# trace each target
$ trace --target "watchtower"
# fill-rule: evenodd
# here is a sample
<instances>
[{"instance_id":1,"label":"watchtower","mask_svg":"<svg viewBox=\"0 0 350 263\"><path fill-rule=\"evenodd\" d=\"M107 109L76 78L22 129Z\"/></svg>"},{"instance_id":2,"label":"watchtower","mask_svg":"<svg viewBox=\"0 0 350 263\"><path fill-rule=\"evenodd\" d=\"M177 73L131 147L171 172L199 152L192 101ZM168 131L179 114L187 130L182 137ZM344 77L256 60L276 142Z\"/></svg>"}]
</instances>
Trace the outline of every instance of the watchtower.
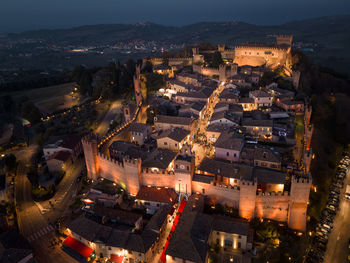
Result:
<instances>
[{"instance_id":1,"label":"watchtower","mask_svg":"<svg viewBox=\"0 0 350 263\"><path fill-rule=\"evenodd\" d=\"M306 218L307 206L309 199L310 190L312 183L312 179L310 175L299 176L293 175L291 179L290 204L289 205L288 224L290 228L300 231L306 231Z\"/></svg>"},{"instance_id":2,"label":"watchtower","mask_svg":"<svg viewBox=\"0 0 350 263\"><path fill-rule=\"evenodd\" d=\"M243 218L250 220L250 219L254 218L255 214L256 195L257 187L257 180L258 179L254 178L254 181L250 181L242 180L242 178L241 177L240 184L240 189L239 210L239 215Z\"/></svg>"},{"instance_id":3,"label":"watchtower","mask_svg":"<svg viewBox=\"0 0 350 263\"><path fill-rule=\"evenodd\" d=\"M292 46L293 36L291 35L277 35L276 38L276 44L279 45L285 45Z\"/></svg>"},{"instance_id":4,"label":"watchtower","mask_svg":"<svg viewBox=\"0 0 350 263\"><path fill-rule=\"evenodd\" d=\"M97 140L90 135L82 139L82 144L84 152L86 166L87 168L87 177L90 179L95 180L98 178L99 174L99 167L98 160L97 156L98 152Z\"/></svg>"}]
</instances>

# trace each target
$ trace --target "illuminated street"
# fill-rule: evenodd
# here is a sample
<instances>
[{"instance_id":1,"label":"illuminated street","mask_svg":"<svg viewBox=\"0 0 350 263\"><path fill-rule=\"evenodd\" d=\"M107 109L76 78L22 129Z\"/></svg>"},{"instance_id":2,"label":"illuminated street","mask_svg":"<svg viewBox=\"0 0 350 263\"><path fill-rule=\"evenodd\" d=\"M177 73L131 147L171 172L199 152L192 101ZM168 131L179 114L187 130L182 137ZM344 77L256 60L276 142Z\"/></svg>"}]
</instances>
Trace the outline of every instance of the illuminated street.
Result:
<instances>
[{"instance_id":1,"label":"illuminated street","mask_svg":"<svg viewBox=\"0 0 350 263\"><path fill-rule=\"evenodd\" d=\"M101 122L96 130L96 134L101 137L106 134L107 131L110 125L112 120L115 121L119 113L120 114L121 113L122 103L121 105L121 100L117 100L112 103L108 111Z\"/></svg>"}]
</instances>

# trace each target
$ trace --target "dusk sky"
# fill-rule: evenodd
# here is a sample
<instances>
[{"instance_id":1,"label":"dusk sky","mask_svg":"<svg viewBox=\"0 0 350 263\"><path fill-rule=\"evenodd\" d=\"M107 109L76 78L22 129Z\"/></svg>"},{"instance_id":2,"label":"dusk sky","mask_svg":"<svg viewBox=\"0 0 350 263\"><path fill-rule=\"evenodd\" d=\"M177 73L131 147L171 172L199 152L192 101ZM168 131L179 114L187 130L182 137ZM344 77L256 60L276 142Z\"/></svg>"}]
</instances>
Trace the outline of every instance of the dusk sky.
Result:
<instances>
[{"instance_id":1,"label":"dusk sky","mask_svg":"<svg viewBox=\"0 0 350 263\"><path fill-rule=\"evenodd\" d=\"M44 0L2 0L0 6L0 32L15 32L27 30L49 28L66 28L79 25L113 23L134 23L146 21L167 25L181 25L204 21L241 21L259 24L278 24L292 20L322 16L350 13L350 0L246 0L147 0L62 0L58 1Z\"/></svg>"}]
</instances>

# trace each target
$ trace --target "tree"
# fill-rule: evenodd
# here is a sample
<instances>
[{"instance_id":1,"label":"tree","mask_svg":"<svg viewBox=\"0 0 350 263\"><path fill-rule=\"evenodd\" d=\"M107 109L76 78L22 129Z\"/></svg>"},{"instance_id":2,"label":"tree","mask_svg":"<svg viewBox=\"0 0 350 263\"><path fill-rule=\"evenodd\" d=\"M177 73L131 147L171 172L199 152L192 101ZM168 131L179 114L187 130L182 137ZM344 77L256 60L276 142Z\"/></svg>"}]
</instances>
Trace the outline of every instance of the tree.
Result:
<instances>
[{"instance_id":1,"label":"tree","mask_svg":"<svg viewBox=\"0 0 350 263\"><path fill-rule=\"evenodd\" d=\"M218 68L221 64L222 66L223 62L222 57L220 52L216 51L216 53L215 51L211 57L211 67L213 67Z\"/></svg>"},{"instance_id":2,"label":"tree","mask_svg":"<svg viewBox=\"0 0 350 263\"><path fill-rule=\"evenodd\" d=\"M101 93L101 97L105 100L111 99L113 97L113 93L111 88L107 87L103 88L103 89Z\"/></svg>"}]
</instances>

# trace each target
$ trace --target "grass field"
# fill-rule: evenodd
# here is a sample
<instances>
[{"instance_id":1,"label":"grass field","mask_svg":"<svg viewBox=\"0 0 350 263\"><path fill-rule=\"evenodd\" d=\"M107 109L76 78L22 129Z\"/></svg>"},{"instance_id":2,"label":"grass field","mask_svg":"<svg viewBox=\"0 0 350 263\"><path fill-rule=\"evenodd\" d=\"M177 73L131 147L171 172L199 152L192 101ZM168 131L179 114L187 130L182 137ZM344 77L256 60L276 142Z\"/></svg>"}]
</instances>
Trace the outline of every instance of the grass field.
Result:
<instances>
[{"instance_id":1,"label":"grass field","mask_svg":"<svg viewBox=\"0 0 350 263\"><path fill-rule=\"evenodd\" d=\"M79 103L79 99L73 100L70 94L74 87L74 82L69 83L42 88L12 92L7 94L12 96L15 101L18 101L22 96L26 96L36 104L40 111L44 113L48 113L65 108L71 107Z\"/></svg>"}]
</instances>

